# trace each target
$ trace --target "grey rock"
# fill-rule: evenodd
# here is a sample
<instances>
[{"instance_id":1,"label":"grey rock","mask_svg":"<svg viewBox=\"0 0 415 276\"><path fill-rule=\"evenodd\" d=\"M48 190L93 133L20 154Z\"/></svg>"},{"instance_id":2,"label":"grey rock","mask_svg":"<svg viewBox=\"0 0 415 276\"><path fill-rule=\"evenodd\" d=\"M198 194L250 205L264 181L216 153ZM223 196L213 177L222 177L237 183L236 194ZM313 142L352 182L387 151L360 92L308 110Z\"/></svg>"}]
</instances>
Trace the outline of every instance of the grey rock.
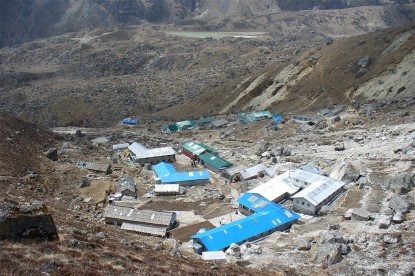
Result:
<instances>
[{"instance_id":1,"label":"grey rock","mask_svg":"<svg viewBox=\"0 0 415 276\"><path fill-rule=\"evenodd\" d=\"M311 243L312 239L310 238L300 238L295 240L294 245L295 249L302 251L309 250L311 249Z\"/></svg>"},{"instance_id":2,"label":"grey rock","mask_svg":"<svg viewBox=\"0 0 415 276\"><path fill-rule=\"evenodd\" d=\"M393 210L393 212L403 214L407 213L410 209L411 208L411 204L404 198L400 196L396 196L392 198L389 204L389 208Z\"/></svg>"},{"instance_id":3,"label":"grey rock","mask_svg":"<svg viewBox=\"0 0 415 276\"><path fill-rule=\"evenodd\" d=\"M318 248L314 255L314 262L320 264L328 265L332 265L339 262L341 259L341 245L339 244L323 244L322 246Z\"/></svg>"},{"instance_id":4,"label":"grey rock","mask_svg":"<svg viewBox=\"0 0 415 276\"><path fill-rule=\"evenodd\" d=\"M360 59L359 58L358 65L362 68L366 68L370 66L372 62L372 58L368 55L365 56Z\"/></svg>"},{"instance_id":5,"label":"grey rock","mask_svg":"<svg viewBox=\"0 0 415 276\"><path fill-rule=\"evenodd\" d=\"M344 239L343 236L339 231L335 230L326 230L328 231L324 231L321 235L322 242L323 244L330 243L344 243Z\"/></svg>"},{"instance_id":6,"label":"grey rock","mask_svg":"<svg viewBox=\"0 0 415 276\"><path fill-rule=\"evenodd\" d=\"M410 173L404 172L392 174L378 173L371 173L369 176L370 183L381 186L383 190L387 191L391 191L397 194L405 194L412 190L414 186L414 182Z\"/></svg>"},{"instance_id":7,"label":"grey rock","mask_svg":"<svg viewBox=\"0 0 415 276\"><path fill-rule=\"evenodd\" d=\"M345 149L345 147L343 143L337 143L334 148L335 151L344 151Z\"/></svg>"},{"instance_id":8,"label":"grey rock","mask_svg":"<svg viewBox=\"0 0 415 276\"><path fill-rule=\"evenodd\" d=\"M402 214L398 213L394 214L392 218L392 222L397 223L402 223L404 220L404 216Z\"/></svg>"},{"instance_id":9,"label":"grey rock","mask_svg":"<svg viewBox=\"0 0 415 276\"><path fill-rule=\"evenodd\" d=\"M358 168L351 164L343 161L344 162L340 162L336 163L329 175L329 177L346 182L353 182L357 181L360 176L360 173Z\"/></svg>"},{"instance_id":10,"label":"grey rock","mask_svg":"<svg viewBox=\"0 0 415 276\"><path fill-rule=\"evenodd\" d=\"M341 118L340 116L333 116L335 117L331 118L331 120L333 123L338 122L342 119Z\"/></svg>"},{"instance_id":11,"label":"grey rock","mask_svg":"<svg viewBox=\"0 0 415 276\"><path fill-rule=\"evenodd\" d=\"M255 153L257 156L261 156L262 153L268 150L269 144L269 143L263 140L259 141L255 146Z\"/></svg>"},{"instance_id":12,"label":"grey rock","mask_svg":"<svg viewBox=\"0 0 415 276\"><path fill-rule=\"evenodd\" d=\"M95 237L99 239L105 240L106 239L106 235L102 232L100 232L96 234Z\"/></svg>"},{"instance_id":13,"label":"grey rock","mask_svg":"<svg viewBox=\"0 0 415 276\"><path fill-rule=\"evenodd\" d=\"M80 187L80 188L84 188L90 186L91 182L91 179L87 177L83 177L80 182L81 182Z\"/></svg>"},{"instance_id":14,"label":"grey rock","mask_svg":"<svg viewBox=\"0 0 415 276\"><path fill-rule=\"evenodd\" d=\"M341 244L341 254L344 255L348 254L350 251L350 246L346 244Z\"/></svg>"},{"instance_id":15,"label":"grey rock","mask_svg":"<svg viewBox=\"0 0 415 276\"><path fill-rule=\"evenodd\" d=\"M387 234L383 235L383 242L389 244L397 243L399 242L399 238L390 234Z\"/></svg>"},{"instance_id":16,"label":"grey rock","mask_svg":"<svg viewBox=\"0 0 415 276\"><path fill-rule=\"evenodd\" d=\"M53 161L57 161L58 159L58 152L57 148L50 148L45 154L45 156L49 159Z\"/></svg>"},{"instance_id":17,"label":"grey rock","mask_svg":"<svg viewBox=\"0 0 415 276\"><path fill-rule=\"evenodd\" d=\"M233 242L230 246L225 252L228 256L232 256L238 258L242 257L241 256L241 250L240 246L234 243Z\"/></svg>"},{"instance_id":18,"label":"grey rock","mask_svg":"<svg viewBox=\"0 0 415 276\"><path fill-rule=\"evenodd\" d=\"M292 152L291 154L291 149L288 147L284 147L283 150L283 155L286 156L291 156Z\"/></svg>"},{"instance_id":19,"label":"grey rock","mask_svg":"<svg viewBox=\"0 0 415 276\"><path fill-rule=\"evenodd\" d=\"M182 255L180 251L178 250L180 249L174 248L170 251L169 255L170 254L171 256L178 257L182 257Z\"/></svg>"},{"instance_id":20,"label":"grey rock","mask_svg":"<svg viewBox=\"0 0 415 276\"><path fill-rule=\"evenodd\" d=\"M390 226L391 222L391 220L389 216L383 215L379 215L381 216L376 217L375 222L379 228L380 229L386 229Z\"/></svg>"},{"instance_id":21,"label":"grey rock","mask_svg":"<svg viewBox=\"0 0 415 276\"><path fill-rule=\"evenodd\" d=\"M352 213L351 211L352 219L360 221L367 221L371 218L371 214L365 210L360 208L355 208L357 209L353 209Z\"/></svg>"}]
</instances>

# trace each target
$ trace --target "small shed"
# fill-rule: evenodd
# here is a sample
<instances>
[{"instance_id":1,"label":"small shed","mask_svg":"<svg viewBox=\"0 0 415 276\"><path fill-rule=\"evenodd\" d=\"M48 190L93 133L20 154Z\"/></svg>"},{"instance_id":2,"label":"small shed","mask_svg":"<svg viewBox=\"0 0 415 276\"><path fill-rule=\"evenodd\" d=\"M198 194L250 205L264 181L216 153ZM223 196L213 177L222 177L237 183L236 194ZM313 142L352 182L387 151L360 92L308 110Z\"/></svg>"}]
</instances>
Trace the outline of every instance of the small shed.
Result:
<instances>
[{"instance_id":1,"label":"small shed","mask_svg":"<svg viewBox=\"0 0 415 276\"><path fill-rule=\"evenodd\" d=\"M222 176L232 181L240 181L241 179L237 177L237 174L246 169L248 168L244 165L238 165L236 166L230 167L223 170L222 171Z\"/></svg>"},{"instance_id":2,"label":"small shed","mask_svg":"<svg viewBox=\"0 0 415 276\"><path fill-rule=\"evenodd\" d=\"M87 169L92 171L106 173L104 174L109 174L112 172L111 167L111 165L104 164L100 164L87 162L79 162L79 167Z\"/></svg>"},{"instance_id":3,"label":"small shed","mask_svg":"<svg viewBox=\"0 0 415 276\"><path fill-rule=\"evenodd\" d=\"M263 164L258 164L250 168L247 168L237 173L236 177L240 179L240 181L245 181L257 178L261 178L265 176L267 167Z\"/></svg>"},{"instance_id":4,"label":"small shed","mask_svg":"<svg viewBox=\"0 0 415 276\"><path fill-rule=\"evenodd\" d=\"M178 184L156 184L154 189L154 193L159 196L164 195L178 195L180 192L180 185Z\"/></svg>"},{"instance_id":5,"label":"small shed","mask_svg":"<svg viewBox=\"0 0 415 276\"><path fill-rule=\"evenodd\" d=\"M139 120L131 118L124 118L122 121L122 123L132 125L137 125L139 122Z\"/></svg>"},{"instance_id":6,"label":"small shed","mask_svg":"<svg viewBox=\"0 0 415 276\"><path fill-rule=\"evenodd\" d=\"M227 168L232 166L234 165L230 162L218 156L214 155L210 153L205 153L199 156L202 164L203 165L208 169L220 175L221 169Z\"/></svg>"},{"instance_id":7,"label":"small shed","mask_svg":"<svg viewBox=\"0 0 415 276\"><path fill-rule=\"evenodd\" d=\"M227 126L229 123L230 122L226 119L223 118L212 122L211 125L211 127L216 128L221 128Z\"/></svg>"},{"instance_id":8,"label":"small shed","mask_svg":"<svg viewBox=\"0 0 415 276\"><path fill-rule=\"evenodd\" d=\"M226 262L226 257L225 252L221 251L208 251L206 252L202 252L202 256L203 260L208 261L210 261L220 263Z\"/></svg>"},{"instance_id":9,"label":"small shed","mask_svg":"<svg viewBox=\"0 0 415 276\"><path fill-rule=\"evenodd\" d=\"M160 162L175 162L175 152L172 147L164 147L149 149L144 146L136 142L132 144L127 148L134 154L133 160L143 166L147 163L151 165L156 164Z\"/></svg>"},{"instance_id":10,"label":"small shed","mask_svg":"<svg viewBox=\"0 0 415 276\"><path fill-rule=\"evenodd\" d=\"M136 184L133 177L129 175L123 175L125 176L121 176L117 181L116 186L116 192L122 194L122 196L127 196L135 198L137 198L136 188Z\"/></svg>"}]
</instances>

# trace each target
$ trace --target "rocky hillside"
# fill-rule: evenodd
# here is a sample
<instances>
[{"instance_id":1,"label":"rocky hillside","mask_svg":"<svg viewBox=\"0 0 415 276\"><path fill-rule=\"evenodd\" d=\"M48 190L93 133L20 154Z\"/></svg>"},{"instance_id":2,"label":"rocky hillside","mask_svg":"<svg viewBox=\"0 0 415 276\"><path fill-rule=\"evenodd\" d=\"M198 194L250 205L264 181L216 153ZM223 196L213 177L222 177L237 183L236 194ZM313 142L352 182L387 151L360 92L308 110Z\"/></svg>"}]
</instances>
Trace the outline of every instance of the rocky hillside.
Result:
<instances>
[{"instance_id":1,"label":"rocky hillside","mask_svg":"<svg viewBox=\"0 0 415 276\"><path fill-rule=\"evenodd\" d=\"M414 98L415 92L414 72L415 56L415 26L410 26L381 31L340 40L332 44L305 52L300 56L283 65L279 64L245 78L238 82L229 83L217 89L213 92L203 94L196 98L179 105L163 111L165 115L179 114L178 110L192 106L200 114L237 112L241 110L261 110L268 109L280 112L307 110L340 104L352 106L370 102L382 104Z\"/></svg>"},{"instance_id":2,"label":"rocky hillside","mask_svg":"<svg viewBox=\"0 0 415 276\"><path fill-rule=\"evenodd\" d=\"M397 21L410 19L407 6L401 5L413 3L413 0L397 0L393 1L373 0L346 1L342 0L316 0L310 1L298 0L294 1L278 0L263 0L259 1L241 0L211 0L207 1L193 0L162 0L158 1L128 0L112 1L102 0L47 0L43 1L9 0L0 0L0 47L19 45L24 42L38 38L42 38L82 30L87 30L125 25L147 24L146 22L158 23L167 22L190 28L229 29L254 29L259 27L270 30L279 25L275 20L275 15L288 13L289 17L292 11L312 10L339 9L364 6L379 6L378 12L385 13L383 20L389 26L396 25Z\"/></svg>"}]
</instances>

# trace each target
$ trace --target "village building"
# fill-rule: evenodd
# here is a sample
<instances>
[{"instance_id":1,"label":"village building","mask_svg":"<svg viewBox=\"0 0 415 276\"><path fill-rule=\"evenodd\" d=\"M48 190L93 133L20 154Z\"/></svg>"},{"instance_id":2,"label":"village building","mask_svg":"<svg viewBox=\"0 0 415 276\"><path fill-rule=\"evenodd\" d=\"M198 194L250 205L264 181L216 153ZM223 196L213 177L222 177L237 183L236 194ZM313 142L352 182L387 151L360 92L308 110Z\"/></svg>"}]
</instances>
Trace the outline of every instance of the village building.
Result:
<instances>
[{"instance_id":1,"label":"village building","mask_svg":"<svg viewBox=\"0 0 415 276\"><path fill-rule=\"evenodd\" d=\"M116 193L122 193L120 194L124 197L125 196L135 198L137 198L136 188L136 184L133 177L129 175L124 175L119 178L116 183Z\"/></svg>"},{"instance_id":2,"label":"village building","mask_svg":"<svg viewBox=\"0 0 415 276\"><path fill-rule=\"evenodd\" d=\"M272 178L268 181L248 191L248 193L255 193L260 195L270 201L277 203L281 202L283 200L290 198L294 194L300 190L300 187L294 186L290 177L290 173L288 170L287 172Z\"/></svg>"},{"instance_id":3,"label":"village building","mask_svg":"<svg viewBox=\"0 0 415 276\"><path fill-rule=\"evenodd\" d=\"M198 143L191 141L190 141L183 144L182 149L182 153L193 160L197 160L201 154L206 153L206 152L211 153L217 155L217 150L202 143Z\"/></svg>"},{"instance_id":4,"label":"village building","mask_svg":"<svg viewBox=\"0 0 415 276\"><path fill-rule=\"evenodd\" d=\"M236 179L236 175L240 172L246 169L247 167L244 165L238 165L231 167L227 168L222 171L222 177L226 178L232 181L240 181L240 179Z\"/></svg>"},{"instance_id":5,"label":"village building","mask_svg":"<svg viewBox=\"0 0 415 276\"><path fill-rule=\"evenodd\" d=\"M328 177L324 177L317 180L308 185L301 191L292 197L293 201L293 210L306 214L313 215L317 213L321 208L324 205L331 202L339 193L343 191L345 183L341 181L334 180Z\"/></svg>"},{"instance_id":6,"label":"village building","mask_svg":"<svg viewBox=\"0 0 415 276\"><path fill-rule=\"evenodd\" d=\"M122 121L122 123L132 125L137 125L139 122L139 120L130 118L124 118Z\"/></svg>"},{"instance_id":7,"label":"village building","mask_svg":"<svg viewBox=\"0 0 415 276\"><path fill-rule=\"evenodd\" d=\"M193 248L196 253L200 254L205 251L217 251L227 249L232 243L241 244L248 241L252 241L268 235L276 231L283 231L288 229L298 220L299 216L293 212L287 210L283 212L276 210L271 210L269 211L263 211L213 229L209 230L201 229L196 235L192 236L193 244Z\"/></svg>"},{"instance_id":8,"label":"village building","mask_svg":"<svg viewBox=\"0 0 415 276\"><path fill-rule=\"evenodd\" d=\"M227 119L221 118L223 119L219 119L215 121L214 121L210 124L212 128L221 128L226 126L230 123L229 122Z\"/></svg>"},{"instance_id":9,"label":"village building","mask_svg":"<svg viewBox=\"0 0 415 276\"><path fill-rule=\"evenodd\" d=\"M293 115L293 121L301 123L308 123L313 121L313 118L309 116L303 116L297 115Z\"/></svg>"},{"instance_id":10,"label":"village building","mask_svg":"<svg viewBox=\"0 0 415 276\"><path fill-rule=\"evenodd\" d=\"M121 229L133 231L141 233L146 234L164 237L167 235L167 231L173 228L176 222L176 213L172 212L165 212L149 210L137 209L126 207L111 205L106 207L104 216L106 223L117 225L121 225Z\"/></svg>"},{"instance_id":11,"label":"village building","mask_svg":"<svg viewBox=\"0 0 415 276\"><path fill-rule=\"evenodd\" d=\"M173 165L165 162L162 162L152 167L155 173L155 177L156 183L161 184L178 184L181 186L187 186L204 185L210 183L210 176L209 172L205 170L201 171L181 172L177 172Z\"/></svg>"},{"instance_id":12,"label":"village building","mask_svg":"<svg viewBox=\"0 0 415 276\"><path fill-rule=\"evenodd\" d=\"M311 172L309 167L304 168L307 170L299 169L289 172L289 177L293 180L292 184L296 186L301 188L305 188L312 184L313 183L321 181L325 181L331 178L315 173Z\"/></svg>"},{"instance_id":13,"label":"village building","mask_svg":"<svg viewBox=\"0 0 415 276\"><path fill-rule=\"evenodd\" d=\"M210 153L204 153L199 156L202 165L213 172L220 174L222 169L228 168L234 165L230 162L218 156L214 155Z\"/></svg>"},{"instance_id":14,"label":"village building","mask_svg":"<svg viewBox=\"0 0 415 276\"><path fill-rule=\"evenodd\" d=\"M268 111L257 111L259 112L248 113L250 114L240 113L238 115L239 119L244 123L251 123L267 119L271 119L273 118L272 114Z\"/></svg>"},{"instance_id":15,"label":"village building","mask_svg":"<svg viewBox=\"0 0 415 276\"><path fill-rule=\"evenodd\" d=\"M127 143L123 143L121 144L116 144L112 146L113 151L114 150L125 149L129 147L129 144Z\"/></svg>"},{"instance_id":16,"label":"village building","mask_svg":"<svg viewBox=\"0 0 415 276\"><path fill-rule=\"evenodd\" d=\"M235 177L239 180L237 181L245 181L264 177L266 174L267 167L263 164L258 164L252 167L248 168L247 168L237 173Z\"/></svg>"},{"instance_id":17,"label":"village building","mask_svg":"<svg viewBox=\"0 0 415 276\"><path fill-rule=\"evenodd\" d=\"M216 120L214 119L216 118L210 117L202 118L204 117L200 118L194 121L194 124L198 126L204 126Z\"/></svg>"},{"instance_id":18,"label":"village building","mask_svg":"<svg viewBox=\"0 0 415 276\"><path fill-rule=\"evenodd\" d=\"M158 196L167 195L165 196L172 195L176 195L180 194L180 185L178 184L155 184L154 193Z\"/></svg>"},{"instance_id":19,"label":"village building","mask_svg":"<svg viewBox=\"0 0 415 276\"><path fill-rule=\"evenodd\" d=\"M271 201L267 199L259 194L247 192L242 195L237 201L239 205L238 208L241 213L248 216L249 215L260 212L267 211L290 212L290 211ZM288 212L287 215L289 216Z\"/></svg>"},{"instance_id":20,"label":"village building","mask_svg":"<svg viewBox=\"0 0 415 276\"><path fill-rule=\"evenodd\" d=\"M100 164L87 162L79 162L78 165L79 167L87 169L92 171L99 172L107 174L109 174L112 172L111 165L104 164Z\"/></svg>"},{"instance_id":21,"label":"village building","mask_svg":"<svg viewBox=\"0 0 415 276\"><path fill-rule=\"evenodd\" d=\"M161 162L175 162L175 151L170 147L164 147L149 149L140 144L136 142L132 144L127 148L134 154L133 160L141 165L143 165L147 163L152 165Z\"/></svg>"}]
</instances>

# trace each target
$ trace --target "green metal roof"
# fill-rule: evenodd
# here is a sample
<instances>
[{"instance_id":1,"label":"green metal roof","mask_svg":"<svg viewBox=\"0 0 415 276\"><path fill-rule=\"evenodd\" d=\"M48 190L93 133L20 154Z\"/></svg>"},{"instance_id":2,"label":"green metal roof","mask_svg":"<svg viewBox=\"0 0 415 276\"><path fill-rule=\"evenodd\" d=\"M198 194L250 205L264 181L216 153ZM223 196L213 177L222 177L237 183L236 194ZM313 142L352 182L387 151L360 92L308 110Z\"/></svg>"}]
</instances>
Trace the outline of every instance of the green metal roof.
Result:
<instances>
[{"instance_id":1,"label":"green metal roof","mask_svg":"<svg viewBox=\"0 0 415 276\"><path fill-rule=\"evenodd\" d=\"M177 128L176 124L172 124L168 125L169 124L163 124L161 127L162 130L168 130L172 132L178 131L178 126Z\"/></svg>"},{"instance_id":2,"label":"green metal roof","mask_svg":"<svg viewBox=\"0 0 415 276\"><path fill-rule=\"evenodd\" d=\"M206 163L209 164L214 167L214 168L219 169L226 167L229 167L233 165L232 163L222 158L217 156L210 153L205 153L201 155L198 157Z\"/></svg>"},{"instance_id":3,"label":"green metal roof","mask_svg":"<svg viewBox=\"0 0 415 276\"><path fill-rule=\"evenodd\" d=\"M198 143L190 141L183 144L183 148L195 155L199 155L204 152L206 151L211 152L213 153L217 151L217 150L202 143Z\"/></svg>"},{"instance_id":4,"label":"green metal roof","mask_svg":"<svg viewBox=\"0 0 415 276\"><path fill-rule=\"evenodd\" d=\"M215 118L211 117L206 117L208 118L200 118L194 121L195 124L198 125L205 124L215 121Z\"/></svg>"},{"instance_id":5,"label":"green metal roof","mask_svg":"<svg viewBox=\"0 0 415 276\"><path fill-rule=\"evenodd\" d=\"M190 120L185 120L187 121L176 122L175 124L179 130L181 130L194 127L194 122Z\"/></svg>"}]
</instances>

